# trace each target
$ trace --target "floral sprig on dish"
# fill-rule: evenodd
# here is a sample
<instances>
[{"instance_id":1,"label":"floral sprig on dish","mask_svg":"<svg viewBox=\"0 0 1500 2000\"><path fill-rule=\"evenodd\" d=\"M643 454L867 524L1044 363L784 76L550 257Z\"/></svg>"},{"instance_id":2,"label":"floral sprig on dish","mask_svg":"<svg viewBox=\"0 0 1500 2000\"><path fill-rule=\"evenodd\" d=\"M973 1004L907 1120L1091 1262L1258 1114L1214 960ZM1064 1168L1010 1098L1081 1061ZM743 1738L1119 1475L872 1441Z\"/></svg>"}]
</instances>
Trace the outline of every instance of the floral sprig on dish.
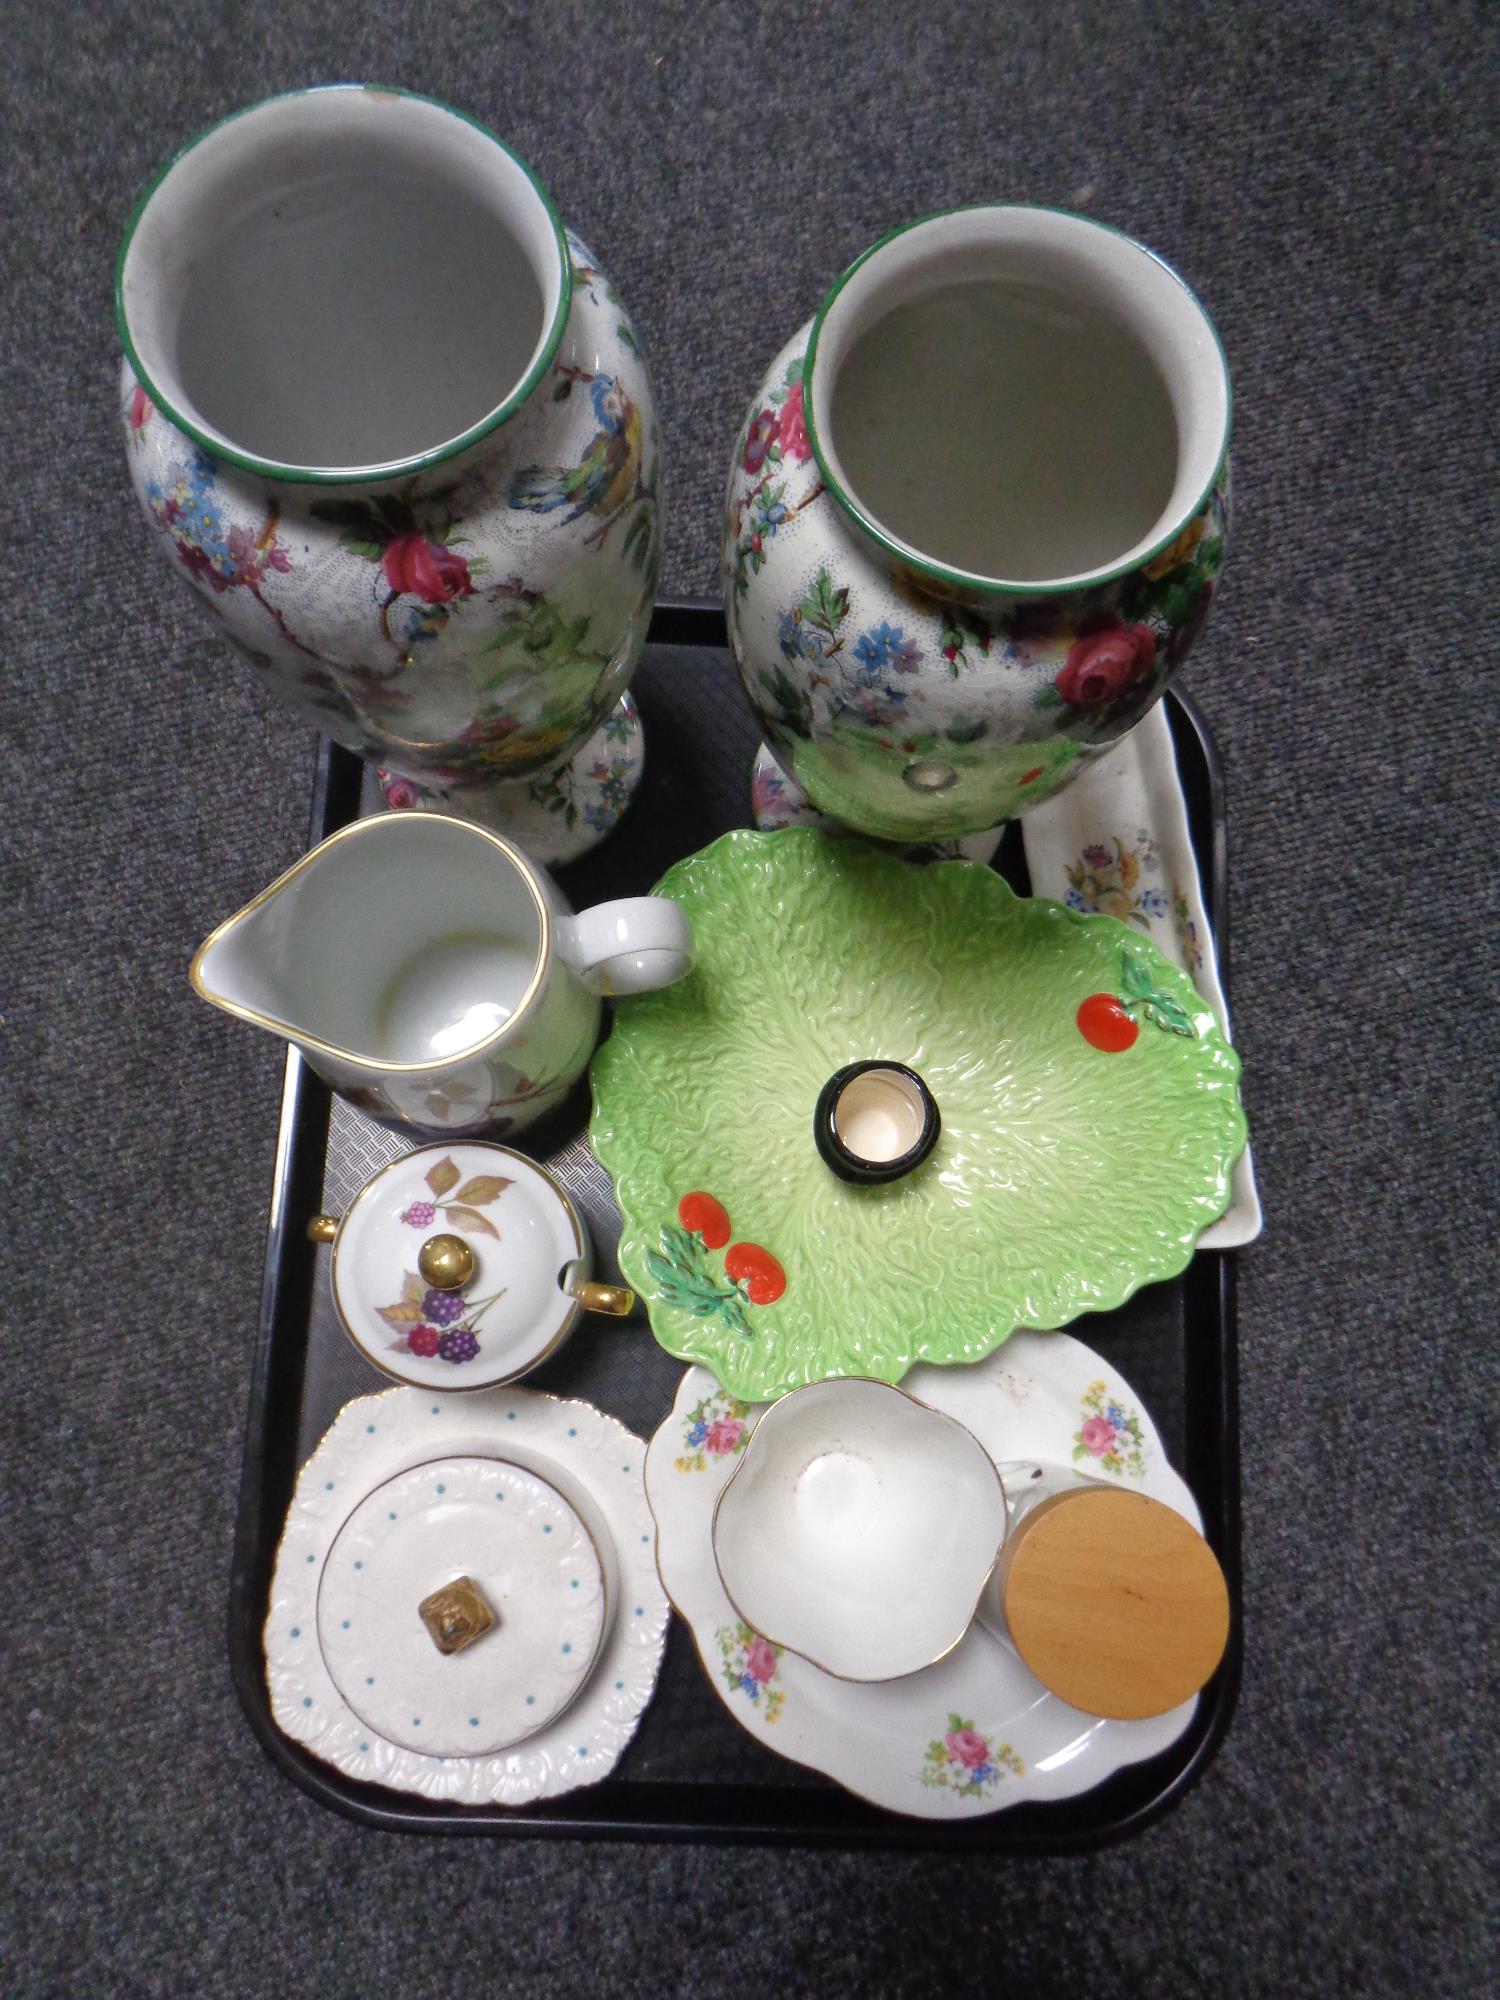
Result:
<instances>
[{"instance_id":1,"label":"floral sprig on dish","mask_svg":"<svg viewBox=\"0 0 1500 2000\"><path fill-rule=\"evenodd\" d=\"M1160 863L1155 843L1148 831L1141 830L1129 844L1117 833L1108 840L1083 847L1077 861L1067 865L1066 872L1070 886L1065 897L1068 906L1089 914L1102 913L1133 924L1148 933L1153 919L1167 915L1168 897L1158 886L1142 883L1143 874L1156 872Z\"/></svg>"},{"instance_id":2,"label":"floral sprig on dish","mask_svg":"<svg viewBox=\"0 0 1500 2000\"><path fill-rule=\"evenodd\" d=\"M1081 1399L1086 1415L1081 1427L1074 1435L1072 1457L1075 1462L1092 1459L1107 1473L1139 1480L1145 1477L1145 1441L1138 1413L1108 1395L1106 1382L1101 1379L1089 1384Z\"/></svg>"},{"instance_id":3,"label":"floral sprig on dish","mask_svg":"<svg viewBox=\"0 0 1500 2000\"><path fill-rule=\"evenodd\" d=\"M929 1742L919 1779L924 1786L950 1791L961 1797L981 1798L993 1791L1006 1775L1022 1776L1025 1764L1008 1743L994 1744L976 1730L972 1721L950 1711L945 1734Z\"/></svg>"},{"instance_id":4,"label":"floral sprig on dish","mask_svg":"<svg viewBox=\"0 0 1500 2000\"><path fill-rule=\"evenodd\" d=\"M701 1400L687 1416L684 1429L685 1455L675 1458L675 1469L682 1473L702 1473L714 1462L723 1462L738 1455L748 1441L750 1430L747 1420L750 1405L720 1390Z\"/></svg>"},{"instance_id":5,"label":"floral sprig on dish","mask_svg":"<svg viewBox=\"0 0 1500 2000\"><path fill-rule=\"evenodd\" d=\"M729 1691L743 1694L762 1714L768 1725L778 1720L785 1701L785 1689L771 1685L777 1678L783 1649L773 1644L744 1623L717 1628L715 1637L721 1656L721 1672Z\"/></svg>"},{"instance_id":6,"label":"floral sprig on dish","mask_svg":"<svg viewBox=\"0 0 1500 2000\"><path fill-rule=\"evenodd\" d=\"M1204 954L1198 930L1191 914L1187 896L1179 886L1174 884L1172 906L1172 914L1179 946L1186 968L1194 976L1203 968Z\"/></svg>"}]
</instances>

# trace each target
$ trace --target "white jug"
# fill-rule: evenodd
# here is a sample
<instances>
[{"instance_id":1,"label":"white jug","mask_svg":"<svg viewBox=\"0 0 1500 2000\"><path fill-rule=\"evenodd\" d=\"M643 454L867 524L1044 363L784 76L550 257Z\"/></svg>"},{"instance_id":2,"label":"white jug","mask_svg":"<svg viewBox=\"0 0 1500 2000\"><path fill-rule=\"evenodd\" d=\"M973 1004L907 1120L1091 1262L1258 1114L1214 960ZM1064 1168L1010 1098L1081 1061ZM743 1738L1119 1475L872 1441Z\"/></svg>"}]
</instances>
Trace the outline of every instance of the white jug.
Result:
<instances>
[{"instance_id":1,"label":"white jug","mask_svg":"<svg viewBox=\"0 0 1500 2000\"><path fill-rule=\"evenodd\" d=\"M429 811L362 818L324 841L208 937L194 957L189 977L202 998L295 1044L331 1087L376 1117L429 1131L518 1131L556 1107L588 1062L599 1030L600 995L640 992L671 983L691 970L691 926L680 905L655 895L607 902L576 916L551 879L510 840L471 823Z\"/></svg>"}]
</instances>

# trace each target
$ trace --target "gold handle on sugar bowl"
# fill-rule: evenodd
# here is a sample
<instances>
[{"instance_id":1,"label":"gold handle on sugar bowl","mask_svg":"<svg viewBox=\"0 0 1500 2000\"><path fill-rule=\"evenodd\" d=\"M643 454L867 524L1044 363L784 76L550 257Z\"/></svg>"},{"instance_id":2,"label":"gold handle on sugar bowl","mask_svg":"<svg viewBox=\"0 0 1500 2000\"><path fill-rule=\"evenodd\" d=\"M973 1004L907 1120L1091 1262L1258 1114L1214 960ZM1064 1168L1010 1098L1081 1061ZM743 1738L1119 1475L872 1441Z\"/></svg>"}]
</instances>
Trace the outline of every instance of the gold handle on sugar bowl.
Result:
<instances>
[{"instance_id":1,"label":"gold handle on sugar bowl","mask_svg":"<svg viewBox=\"0 0 1500 2000\"><path fill-rule=\"evenodd\" d=\"M636 1295L629 1288L588 1280L576 1280L567 1284L566 1290L585 1310L599 1315L622 1318L632 1313L636 1305Z\"/></svg>"}]
</instances>

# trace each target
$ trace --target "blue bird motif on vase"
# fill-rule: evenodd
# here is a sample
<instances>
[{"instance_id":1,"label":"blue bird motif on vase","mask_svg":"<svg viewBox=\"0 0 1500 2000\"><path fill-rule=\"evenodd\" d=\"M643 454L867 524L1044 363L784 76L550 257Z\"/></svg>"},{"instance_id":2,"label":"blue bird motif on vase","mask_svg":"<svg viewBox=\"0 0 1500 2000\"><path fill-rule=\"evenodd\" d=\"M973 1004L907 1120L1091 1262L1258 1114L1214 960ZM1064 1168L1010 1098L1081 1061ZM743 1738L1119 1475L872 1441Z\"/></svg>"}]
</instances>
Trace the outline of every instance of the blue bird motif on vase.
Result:
<instances>
[{"instance_id":1,"label":"blue bird motif on vase","mask_svg":"<svg viewBox=\"0 0 1500 2000\"><path fill-rule=\"evenodd\" d=\"M508 501L512 507L543 514L565 510L564 525L590 514L600 523L586 539L587 545L602 545L615 522L645 492L640 482L643 426L640 411L616 377L604 372L594 373L564 367L564 378L588 382L597 429L578 465L570 467L527 467L515 474Z\"/></svg>"}]
</instances>

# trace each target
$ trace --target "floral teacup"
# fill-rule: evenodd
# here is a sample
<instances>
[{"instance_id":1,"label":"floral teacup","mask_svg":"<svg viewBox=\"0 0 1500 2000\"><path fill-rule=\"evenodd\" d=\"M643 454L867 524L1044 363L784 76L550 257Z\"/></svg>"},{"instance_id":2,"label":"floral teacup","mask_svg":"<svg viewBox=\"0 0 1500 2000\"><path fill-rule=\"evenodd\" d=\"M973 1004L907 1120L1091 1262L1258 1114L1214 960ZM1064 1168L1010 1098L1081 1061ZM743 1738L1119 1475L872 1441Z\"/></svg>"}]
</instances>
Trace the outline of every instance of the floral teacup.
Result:
<instances>
[{"instance_id":1,"label":"floral teacup","mask_svg":"<svg viewBox=\"0 0 1500 2000\"><path fill-rule=\"evenodd\" d=\"M964 1425L892 1385L856 1377L820 1381L795 1390L765 1411L716 1505L713 1524L714 1555L726 1593L749 1629L769 1645L789 1647L840 1679L889 1681L918 1671L948 1654L963 1638L1006 1535L1006 1494L987 1451Z\"/></svg>"}]
</instances>

